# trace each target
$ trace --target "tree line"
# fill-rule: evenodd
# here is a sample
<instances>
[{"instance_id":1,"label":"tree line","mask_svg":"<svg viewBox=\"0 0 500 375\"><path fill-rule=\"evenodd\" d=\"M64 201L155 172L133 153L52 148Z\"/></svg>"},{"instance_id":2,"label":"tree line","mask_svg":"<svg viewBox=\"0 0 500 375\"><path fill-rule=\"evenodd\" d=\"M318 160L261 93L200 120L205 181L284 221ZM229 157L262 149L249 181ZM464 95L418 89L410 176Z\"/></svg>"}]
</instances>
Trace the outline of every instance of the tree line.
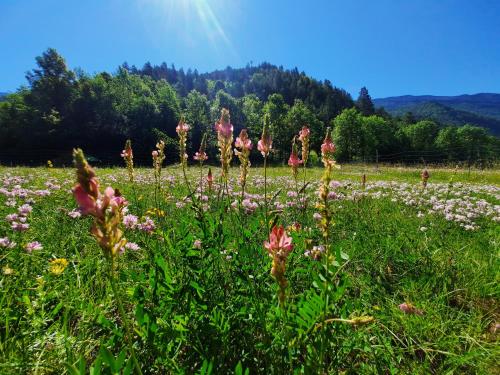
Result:
<instances>
[{"instance_id":1,"label":"tree line","mask_svg":"<svg viewBox=\"0 0 500 375\"><path fill-rule=\"evenodd\" d=\"M306 124L311 130L311 149L318 151L327 126L332 126L334 140L337 146L336 156L340 162L360 161L365 162L440 162L447 161L490 162L498 159L500 147L499 139L489 134L486 129L466 124L460 127L446 125L427 120L418 121L409 114L399 117L390 116L383 108L375 108L366 88L362 88L356 101L344 90L333 86L329 80L318 81L295 69L289 70L266 63L239 69L232 68L201 74L194 70L177 69L164 63L158 66L147 63L139 69L124 62L113 75L106 72L90 75L82 71L69 69L63 57L53 49L49 49L36 59L37 67L26 74L28 84L0 101L0 163L45 163L48 159L61 164L70 161L70 149L81 146L96 162L115 164L120 162L120 151L126 139L132 139L136 159L139 164L150 164L150 151L160 138L173 150L177 145L175 128L182 114L191 126L188 150L192 154L198 147L204 133L208 135L208 155L215 161L217 150L213 125L219 117L222 108L229 109L236 134L245 127L255 144L261 134L263 115L270 115L274 151L272 157L273 163L283 163L288 157L291 139ZM172 163L177 152L166 152ZM318 158L314 151L311 158L312 163ZM255 149L251 157L259 160Z\"/></svg>"}]
</instances>

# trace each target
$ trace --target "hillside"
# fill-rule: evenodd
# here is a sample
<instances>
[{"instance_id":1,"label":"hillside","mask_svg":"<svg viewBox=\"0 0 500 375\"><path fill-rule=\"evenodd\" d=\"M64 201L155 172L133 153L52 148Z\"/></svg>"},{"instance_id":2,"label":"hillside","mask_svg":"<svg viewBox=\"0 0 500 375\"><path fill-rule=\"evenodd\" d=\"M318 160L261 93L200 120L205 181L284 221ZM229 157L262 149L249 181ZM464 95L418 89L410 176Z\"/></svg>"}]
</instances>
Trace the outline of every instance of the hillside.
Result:
<instances>
[{"instance_id":1,"label":"hillside","mask_svg":"<svg viewBox=\"0 0 500 375\"><path fill-rule=\"evenodd\" d=\"M490 129L493 134L500 134L500 94L478 94L476 95L463 95L454 97L434 96L405 96L377 99L374 100L374 104L378 107L383 107L391 114L397 116L401 116L410 111L417 119L432 119L440 123L460 126L466 123L484 127Z\"/></svg>"},{"instance_id":2,"label":"hillside","mask_svg":"<svg viewBox=\"0 0 500 375\"><path fill-rule=\"evenodd\" d=\"M409 108L424 103L434 102L456 110L471 112L478 115L495 118L500 121L500 94L492 93L480 93L472 95L446 96L435 96L429 95L415 96L409 95L374 99L374 104L378 107L384 107L387 111L392 112L404 108Z\"/></svg>"}]
</instances>

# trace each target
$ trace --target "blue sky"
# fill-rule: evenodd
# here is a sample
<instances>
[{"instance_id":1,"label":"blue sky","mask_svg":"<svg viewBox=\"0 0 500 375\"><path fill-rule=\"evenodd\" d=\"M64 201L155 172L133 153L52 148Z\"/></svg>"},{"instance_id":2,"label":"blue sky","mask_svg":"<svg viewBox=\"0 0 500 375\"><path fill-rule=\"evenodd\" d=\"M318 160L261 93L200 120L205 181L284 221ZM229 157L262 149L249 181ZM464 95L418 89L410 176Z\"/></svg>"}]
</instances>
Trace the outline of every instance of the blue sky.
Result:
<instances>
[{"instance_id":1,"label":"blue sky","mask_svg":"<svg viewBox=\"0 0 500 375\"><path fill-rule=\"evenodd\" d=\"M157 65L164 61L177 67L196 68L201 72L229 66L239 67L266 61L289 68L295 67L318 79L326 79L357 96L360 87L367 86L373 97L412 94L454 95L463 93L500 92L500 0L303 0L0 0L0 91L13 91L25 82L24 73L35 66L34 58L49 47L56 48L66 59L71 68L79 67L88 72L113 71L124 61L141 67L147 60Z\"/></svg>"}]
</instances>

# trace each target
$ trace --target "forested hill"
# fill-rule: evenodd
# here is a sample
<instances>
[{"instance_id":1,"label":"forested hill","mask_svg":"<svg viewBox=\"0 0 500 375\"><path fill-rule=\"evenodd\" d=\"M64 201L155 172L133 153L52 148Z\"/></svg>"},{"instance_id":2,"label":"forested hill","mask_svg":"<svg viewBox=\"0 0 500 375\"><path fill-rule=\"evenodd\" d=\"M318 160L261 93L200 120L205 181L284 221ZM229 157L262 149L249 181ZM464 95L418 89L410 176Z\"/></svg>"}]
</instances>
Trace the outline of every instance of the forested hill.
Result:
<instances>
[{"instance_id":1,"label":"forested hill","mask_svg":"<svg viewBox=\"0 0 500 375\"><path fill-rule=\"evenodd\" d=\"M500 119L480 115L474 112L460 110L435 102L424 102L416 104L388 110L392 115L399 116L403 116L408 113L411 113L415 118L420 120L425 119L430 119L440 123L460 126L464 124L470 124L487 128L494 134L500 135Z\"/></svg>"},{"instance_id":2,"label":"forested hill","mask_svg":"<svg viewBox=\"0 0 500 375\"><path fill-rule=\"evenodd\" d=\"M500 120L500 94L494 93L478 93L480 94L451 96L438 96L428 95L414 96L408 95L374 99L374 104L379 107L383 107L390 112L404 108L408 108L419 104L433 102L458 110L470 112L483 116L495 118Z\"/></svg>"},{"instance_id":3,"label":"forested hill","mask_svg":"<svg viewBox=\"0 0 500 375\"><path fill-rule=\"evenodd\" d=\"M378 107L382 107L391 114L397 116L401 116L410 111L417 119L430 119L445 124L460 125L467 123L488 128L493 133L500 135L500 94L488 93L480 93L482 94L453 96L433 96L429 95L417 96L410 96L410 95L377 99L374 99L374 104Z\"/></svg>"},{"instance_id":4,"label":"forested hill","mask_svg":"<svg viewBox=\"0 0 500 375\"><path fill-rule=\"evenodd\" d=\"M158 65L146 63L141 69L124 63L114 72L105 72L89 75L82 71L69 69L63 57L52 48L36 58L36 67L26 74L27 85L0 101L0 162L17 163L39 163L51 160L59 164L71 162L71 148L82 147L88 154L105 163L120 164L120 152L126 139L132 139L136 164L151 165L151 151L160 138L168 144L167 162L177 161L177 136L175 128L182 115L191 126L188 142L188 151L191 155L198 149L203 133L208 134L208 154L212 163L216 163L218 150L213 124L218 120L222 108L228 108L236 137L243 128L247 129L255 145L261 135L264 116L269 116L273 143L273 151L270 163L286 163L293 138L305 124L311 129L311 164L318 160L319 149L327 127L332 127L334 140L337 146L336 156L340 162L381 160L390 162L427 160L431 161L456 160L489 162L498 158L500 146L498 138L490 135L486 129L473 126L448 126L456 123L421 120L410 115L392 116L382 109L376 109L367 89L363 87L355 101L345 90L335 87L329 80L319 81L296 69L289 70L266 63L237 69L229 68L208 73L179 69L165 63ZM253 149L251 157L257 163L262 161L258 152Z\"/></svg>"}]
</instances>

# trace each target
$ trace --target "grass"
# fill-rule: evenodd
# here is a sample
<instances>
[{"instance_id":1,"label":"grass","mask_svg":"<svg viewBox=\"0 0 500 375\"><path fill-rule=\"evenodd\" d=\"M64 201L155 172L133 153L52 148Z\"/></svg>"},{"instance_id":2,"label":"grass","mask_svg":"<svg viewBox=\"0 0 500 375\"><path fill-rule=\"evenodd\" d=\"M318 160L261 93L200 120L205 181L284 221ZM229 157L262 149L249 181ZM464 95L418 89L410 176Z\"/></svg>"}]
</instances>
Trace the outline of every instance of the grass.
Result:
<instances>
[{"instance_id":1,"label":"grass","mask_svg":"<svg viewBox=\"0 0 500 375\"><path fill-rule=\"evenodd\" d=\"M151 169L137 169L135 185L128 182L124 168L97 169L102 185L119 188L129 201L129 212L142 218L149 215L157 225L153 233L125 229L126 239L139 245L141 250L127 250L118 258L118 297L110 285L108 262L90 232L91 217L72 218L67 214L77 207L69 190L74 184L74 169L22 168L0 168L5 191L0 196L0 218L15 212L26 199L34 198L33 210L28 216L29 230L15 233L5 219L0 222L0 235L18 243L14 248L0 247L0 373L133 373L131 354L125 340L125 322L118 309L117 297L123 302L126 318L133 327L132 342L143 373L266 373L427 374L431 373L500 374L498 335L494 328L499 322L499 229L500 171L432 169L428 189L421 189L419 169L364 166L345 166L334 174L343 183L335 190L338 198L331 202L334 220L330 233L333 261L327 268L324 256L318 260L303 255L306 249L323 242L313 214L322 169L310 169L307 176L310 205L304 212L287 193L296 189L288 168L269 168L269 196L273 198L268 219L287 227L295 246L286 262L287 296L285 307L279 308L276 282L270 273L271 262L262 245L268 237L262 198L263 187L262 168L252 168L249 186L250 200L260 205L252 214L230 206L235 199L211 194L201 215L184 199L187 193L178 167L167 167L163 172L162 192L156 191ZM61 274L51 272L50 259L65 258L69 263ZM423 311L422 315L405 313L397 306L406 302ZM15 184L27 189L26 198L9 198L5 192L18 191ZM44 249L27 253L23 246L32 241L39 241ZM230 186L238 193L237 168L232 169ZM199 169L190 167L188 175L193 185L198 181ZM35 190L45 190L49 181L50 196L38 196ZM351 324L354 318L369 317L364 324ZM368 175L365 190L359 182L362 174Z\"/></svg>"}]
</instances>

